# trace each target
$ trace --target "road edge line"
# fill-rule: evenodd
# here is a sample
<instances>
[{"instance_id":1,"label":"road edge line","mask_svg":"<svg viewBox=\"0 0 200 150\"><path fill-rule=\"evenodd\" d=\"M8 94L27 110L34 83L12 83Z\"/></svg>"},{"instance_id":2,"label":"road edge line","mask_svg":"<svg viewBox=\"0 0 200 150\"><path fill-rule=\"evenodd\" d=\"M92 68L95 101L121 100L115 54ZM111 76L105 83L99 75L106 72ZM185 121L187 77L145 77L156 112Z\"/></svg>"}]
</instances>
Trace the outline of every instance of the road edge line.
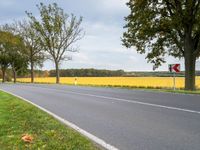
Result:
<instances>
[{"instance_id":1,"label":"road edge line","mask_svg":"<svg viewBox=\"0 0 200 150\"><path fill-rule=\"evenodd\" d=\"M31 104L36 107L45 112L56 119L57 120L72 128L73 129L86 137L102 147L108 150L119 150L119 149L107 143L103 140L88 132L82 129L76 125L62 118L55 114L40 106L32 102L27 99L15 94L14 94L11 92L5 91L7 90L0 89L2 91L9 94L14 96L27 102Z\"/></svg>"}]
</instances>

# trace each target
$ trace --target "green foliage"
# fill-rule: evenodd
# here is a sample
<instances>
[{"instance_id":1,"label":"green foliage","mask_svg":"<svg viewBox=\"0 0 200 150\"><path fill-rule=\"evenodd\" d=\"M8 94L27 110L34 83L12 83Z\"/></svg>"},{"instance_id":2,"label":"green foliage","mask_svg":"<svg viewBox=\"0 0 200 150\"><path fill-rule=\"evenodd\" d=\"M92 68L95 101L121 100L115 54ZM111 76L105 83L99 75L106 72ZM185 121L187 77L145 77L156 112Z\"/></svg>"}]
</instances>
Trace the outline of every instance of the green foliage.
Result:
<instances>
[{"instance_id":1,"label":"green foliage","mask_svg":"<svg viewBox=\"0 0 200 150\"><path fill-rule=\"evenodd\" d=\"M179 1L167 0L130 0L127 4L131 11L130 15L126 19L127 23L125 27L127 30L123 36L123 45L129 48L136 47L137 51L143 54L147 54L146 59L147 57L148 61L154 64L155 68L159 66L165 62L165 56L169 55L173 56L177 58L181 58L185 56L186 51L190 51L186 47L186 40L193 45L191 54L192 53L198 57L199 57L200 53L200 1L196 0L183 0ZM187 34L190 38L189 37L190 42L186 38Z\"/></svg>"},{"instance_id":2,"label":"green foliage","mask_svg":"<svg viewBox=\"0 0 200 150\"><path fill-rule=\"evenodd\" d=\"M66 70L62 69L64 70L60 70L60 76L63 77L113 77L124 76L125 74L126 73L122 70L110 71L112 70L105 70L89 69L64 69ZM49 76L51 77L55 77L56 75L56 71L54 70L50 70L49 72Z\"/></svg>"},{"instance_id":3,"label":"green foliage","mask_svg":"<svg viewBox=\"0 0 200 150\"><path fill-rule=\"evenodd\" d=\"M20 37L16 37L19 38L19 42L15 50L14 48L12 51L9 51L10 60L10 64L13 70L16 71L20 71L22 72L28 68L28 63L27 50L22 39Z\"/></svg>"},{"instance_id":4,"label":"green foliage","mask_svg":"<svg viewBox=\"0 0 200 150\"><path fill-rule=\"evenodd\" d=\"M8 32L0 31L0 61L1 69L5 69L3 70L7 69L10 63L11 59L9 55L10 49L11 47L15 48L17 43L17 39L15 37L14 38L12 34Z\"/></svg>"},{"instance_id":5,"label":"green foliage","mask_svg":"<svg viewBox=\"0 0 200 150\"><path fill-rule=\"evenodd\" d=\"M24 43L20 36L14 34L10 32L5 30L6 31L0 31L0 64L3 75L4 82L5 78L5 72L9 66L13 68L12 69L16 74L19 70L21 71L27 69L28 66L26 54L25 55L26 51L24 44Z\"/></svg>"},{"instance_id":6,"label":"green foliage","mask_svg":"<svg viewBox=\"0 0 200 150\"><path fill-rule=\"evenodd\" d=\"M173 77L173 74L167 71L155 71L151 72L145 71L147 72L127 72L123 70L107 70L89 69L61 69L60 72L60 76L63 77ZM56 70L52 70L48 71L47 70L43 71L44 70L35 70L34 73L36 77L55 77L56 75ZM175 75L178 77L184 77L185 72L181 72L178 74ZM28 74L23 74L18 77L24 78L25 77L29 78L31 76ZM200 71L196 71L196 76L200 76Z\"/></svg>"},{"instance_id":7,"label":"green foliage","mask_svg":"<svg viewBox=\"0 0 200 150\"><path fill-rule=\"evenodd\" d=\"M40 43L40 36L36 30L34 28L32 23L25 20L23 21L19 21L14 24L11 25L11 28L22 37L27 50L27 55L29 63L32 67L38 66L42 67L45 59L44 51L43 51L41 46Z\"/></svg>"},{"instance_id":8,"label":"green foliage","mask_svg":"<svg viewBox=\"0 0 200 150\"><path fill-rule=\"evenodd\" d=\"M82 30L80 27L82 21L82 17L81 16L78 20L73 14L71 16L65 13L64 12L62 8L58 7L59 6L55 3L47 5L47 6L42 3L39 4L41 5L37 5L38 9L40 13L40 19L37 19L34 15L33 17L32 13L26 12L31 21L32 25L33 23L33 28L36 30L39 35L40 39L39 39L41 47L49 54L48 58L54 61L56 69L57 83L59 83L59 66L62 60L71 60L71 57L65 52L76 52L77 50L76 48L72 47L74 43L81 39L82 37Z\"/></svg>"},{"instance_id":9,"label":"green foliage","mask_svg":"<svg viewBox=\"0 0 200 150\"><path fill-rule=\"evenodd\" d=\"M40 13L41 21L37 20L31 13L26 12L33 24L33 28L37 31L40 37L40 43L45 50L50 54L50 58L55 61L59 61L64 60L70 58L66 56L64 56L65 51L70 51L72 52L76 50L70 46L72 44L81 39L82 35L81 36L82 29L80 29L80 25L82 21L82 18L77 19L73 14L70 16L63 11L56 3L50 4L46 7L43 3L39 3L41 4L36 6L38 7Z\"/></svg>"}]
</instances>

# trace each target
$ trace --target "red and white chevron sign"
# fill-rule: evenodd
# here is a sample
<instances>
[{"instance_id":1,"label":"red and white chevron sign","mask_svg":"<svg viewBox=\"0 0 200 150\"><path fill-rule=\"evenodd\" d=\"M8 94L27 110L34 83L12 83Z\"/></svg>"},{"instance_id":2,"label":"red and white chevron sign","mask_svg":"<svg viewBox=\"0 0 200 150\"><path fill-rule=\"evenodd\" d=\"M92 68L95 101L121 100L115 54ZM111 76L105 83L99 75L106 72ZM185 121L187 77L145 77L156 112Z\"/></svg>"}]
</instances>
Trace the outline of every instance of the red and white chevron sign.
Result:
<instances>
[{"instance_id":1,"label":"red and white chevron sign","mask_svg":"<svg viewBox=\"0 0 200 150\"><path fill-rule=\"evenodd\" d=\"M169 71L175 73L179 73L180 71L180 64L170 64L169 67Z\"/></svg>"}]
</instances>

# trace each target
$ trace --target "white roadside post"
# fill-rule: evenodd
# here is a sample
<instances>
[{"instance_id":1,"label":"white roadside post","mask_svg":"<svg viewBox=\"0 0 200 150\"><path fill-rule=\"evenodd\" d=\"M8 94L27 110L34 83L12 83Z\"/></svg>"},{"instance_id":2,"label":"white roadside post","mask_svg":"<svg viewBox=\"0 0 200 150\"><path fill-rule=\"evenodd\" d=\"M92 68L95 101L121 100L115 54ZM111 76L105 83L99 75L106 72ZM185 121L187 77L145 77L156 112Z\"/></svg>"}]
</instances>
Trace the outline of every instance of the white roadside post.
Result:
<instances>
[{"instance_id":1,"label":"white roadside post","mask_svg":"<svg viewBox=\"0 0 200 150\"><path fill-rule=\"evenodd\" d=\"M173 89L175 92L176 88L176 76L174 72L173 74Z\"/></svg>"},{"instance_id":2,"label":"white roadside post","mask_svg":"<svg viewBox=\"0 0 200 150\"><path fill-rule=\"evenodd\" d=\"M169 64L169 70L172 74L173 72L173 89L175 92L176 88L176 73L180 73L180 64Z\"/></svg>"},{"instance_id":3,"label":"white roadside post","mask_svg":"<svg viewBox=\"0 0 200 150\"><path fill-rule=\"evenodd\" d=\"M75 77L74 84L76 87L77 83L77 77Z\"/></svg>"}]
</instances>

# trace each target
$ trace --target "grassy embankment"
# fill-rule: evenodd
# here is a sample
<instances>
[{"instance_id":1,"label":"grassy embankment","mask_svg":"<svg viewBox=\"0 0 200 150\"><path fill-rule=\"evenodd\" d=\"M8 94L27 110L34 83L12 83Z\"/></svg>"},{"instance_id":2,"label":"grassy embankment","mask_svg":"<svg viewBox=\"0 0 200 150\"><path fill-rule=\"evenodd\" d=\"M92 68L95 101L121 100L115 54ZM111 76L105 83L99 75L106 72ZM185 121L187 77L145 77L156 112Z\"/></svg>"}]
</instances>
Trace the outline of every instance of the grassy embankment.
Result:
<instances>
[{"instance_id":1,"label":"grassy embankment","mask_svg":"<svg viewBox=\"0 0 200 150\"><path fill-rule=\"evenodd\" d=\"M0 91L0 150L15 150L19 149L20 150L24 149L37 150L49 149L56 150L90 150L99 149L96 145L72 129L62 124L46 113L40 110L34 106L9 94ZM34 139L29 143L25 142L21 139L24 134L30 135Z\"/></svg>"}]
</instances>

